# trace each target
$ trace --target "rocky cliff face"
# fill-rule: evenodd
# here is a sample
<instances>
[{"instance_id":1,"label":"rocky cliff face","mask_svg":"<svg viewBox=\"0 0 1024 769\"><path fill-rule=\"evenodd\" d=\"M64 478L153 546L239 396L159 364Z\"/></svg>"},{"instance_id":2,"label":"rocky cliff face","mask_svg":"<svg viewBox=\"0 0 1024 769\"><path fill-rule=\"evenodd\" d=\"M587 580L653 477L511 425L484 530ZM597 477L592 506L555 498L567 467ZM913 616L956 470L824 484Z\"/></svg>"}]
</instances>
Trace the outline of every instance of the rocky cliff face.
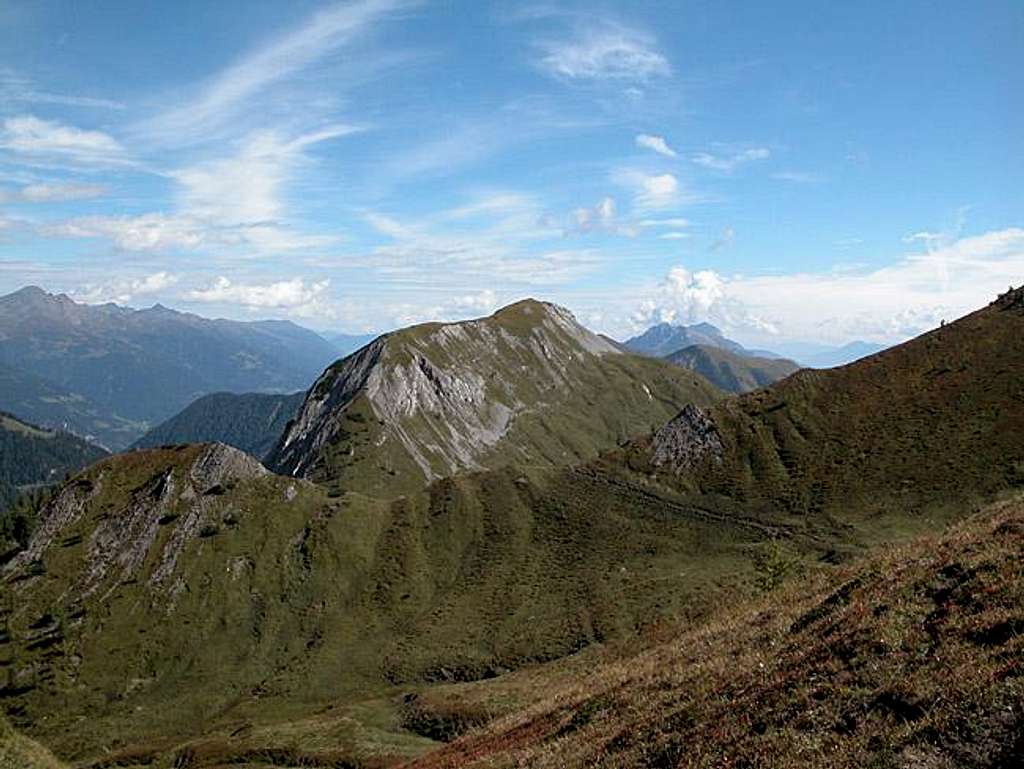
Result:
<instances>
[{"instance_id":1,"label":"rocky cliff face","mask_svg":"<svg viewBox=\"0 0 1024 769\"><path fill-rule=\"evenodd\" d=\"M149 563L148 583L156 587L170 587L179 555L191 541L214 533L242 513L238 510L225 510L218 499L230 485L270 475L254 458L221 443L182 447L174 461L158 463L143 471L145 479L131 490L115 512L104 515L91 531L85 547L86 567L73 593L81 600L100 590L109 591L138 578L145 563ZM126 458L101 463L63 487L41 513L39 525L28 544L2 571L12 575L40 561L46 551L64 542L67 533L90 511L104 507L105 498L123 495L125 489L110 489L106 486L124 481L124 463L144 468L157 452L138 452Z\"/></svg>"},{"instance_id":2,"label":"rocky cliff face","mask_svg":"<svg viewBox=\"0 0 1024 769\"><path fill-rule=\"evenodd\" d=\"M707 404L713 397L713 390L697 377L673 372L663 363L638 359L582 327L566 309L527 299L480 320L449 324L429 324L386 335L330 368L314 385L298 415L267 460L276 472L324 480L341 478L348 488L367 488L359 476L372 467L395 491L464 470L476 470L514 460L545 464L580 459L663 420L692 398ZM567 425L568 430L555 431L544 427L553 420Z\"/></svg>"}]
</instances>

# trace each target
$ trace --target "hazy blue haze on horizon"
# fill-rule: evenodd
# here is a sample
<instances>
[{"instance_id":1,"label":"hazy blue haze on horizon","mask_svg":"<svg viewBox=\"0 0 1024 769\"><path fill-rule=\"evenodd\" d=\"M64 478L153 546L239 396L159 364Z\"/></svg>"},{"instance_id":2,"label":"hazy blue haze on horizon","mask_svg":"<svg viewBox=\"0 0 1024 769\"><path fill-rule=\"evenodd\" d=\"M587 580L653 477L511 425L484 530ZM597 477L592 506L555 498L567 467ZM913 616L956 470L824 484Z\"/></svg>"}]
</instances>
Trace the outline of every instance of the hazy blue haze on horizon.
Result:
<instances>
[{"instance_id":1,"label":"hazy blue haze on horizon","mask_svg":"<svg viewBox=\"0 0 1024 769\"><path fill-rule=\"evenodd\" d=\"M157 302L211 316L288 318L317 329L363 332L424 320L470 318L527 295L565 304L592 328L624 337L658 320L710 321L744 343L768 348L791 342L898 341L979 306L1024 277L1024 4L1019 2L783 3L696 2L528 3L362 0L358 2L9 2L0 5L0 294L34 283L84 301L147 306Z\"/></svg>"}]
</instances>

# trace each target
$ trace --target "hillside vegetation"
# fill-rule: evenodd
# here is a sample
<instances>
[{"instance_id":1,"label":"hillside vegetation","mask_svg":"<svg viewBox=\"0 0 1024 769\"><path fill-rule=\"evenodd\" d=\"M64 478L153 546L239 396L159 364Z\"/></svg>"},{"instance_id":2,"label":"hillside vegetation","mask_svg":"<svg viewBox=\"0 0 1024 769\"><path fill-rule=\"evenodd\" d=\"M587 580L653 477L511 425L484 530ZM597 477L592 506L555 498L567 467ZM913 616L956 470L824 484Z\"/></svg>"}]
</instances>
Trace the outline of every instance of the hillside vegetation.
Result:
<instances>
[{"instance_id":1,"label":"hillside vegetation","mask_svg":"<svg viewBox=\"0 0 1024 769\"><path fill-rule=\"evenodd\" d=\"M35 742L17 733L2 715L0 715L0 769L64 769L64 765L60 762L47 750Z\"/></svg>"},{"instance_id":2,"label":"hillside vegetation","mask_svg":"<svg viewBox=\"0 0 1024 769\"><path fill-rule=\"evenodd\" d=\"M670 362L696 372L720 389L735 394L743 393L765 387L794 373L800 368L794 361L778 358L768 358L739 354L720 348L703 345L692 345L664 357Z\"/></svg>"},{"instance_id":3,"label":"hillside vegetation","mask_svg":"<svg viewBox=\"0 0 1024 769\"><path fill-rule=\"evenodd\" d=\"M688 402L707 406L720 395L703 379L664 362L623 353L613 344L581 327L566 309L528 299L505 308L485 319L450 324L426 324L385 335L327 370L311 389L297 418L267 461L280 474L301 476L339 488L392 497L422 488L428 482L462 471L511 465L534 466L564 465L592 458L600 451L664 422Z\"/></svg>"},{"instance_id":4,"label":"hillside vegetation","mask_svg":"<svg viewBox=\"0 0 1024 769\"><path fill-rule=\"evenodd\" d=\"M1013 520L991 523L1002 539L986 544L981 532L956 559L967 576L941 561L914 563L929 550L896 551L863 572L847 565L878 543L938 532L982 503L1023 488L1024 292L1014 292L970 316L885 353L838 370L801 372L772 387L722 402L692 373L707 402L689 403L666 425L580 465L502 463L494 469L461 473L385 498L270 474L252 458L221 444L139 451L103 460L64 485L44 509L28 546L0 571L0 664L8 672L0 700L19 727L76 764L96 766L372 766L416 759L475 725L485 730L430 758L436 766L475 760L546 762L551 766L716 763L672 736L681 733L737 745L748 766L769 766L806 736L805 766L834 743L810 702L849 703L895 713L896 725L849 732L878 755L941 744L925 736L903 743L902 721L932 723L919 713L930 690L904 692L896 685L904 673L946 683L922 638L920 617L930 600L915 573L982 591L983 626L932 623L940 635L1010 622L1011 644L1019 631L1008 607L1019 601L1019 533ZM358 398L393 391L398 380L418 382L406 393L461 393L462 358L441 360L437 339L466 338L471 350L497 350L504 360L541 360L559 339L578 364L514 380L544 393L545 376L609 377L611 362L634 360L579 336L569 318L531 302L483 327L431 326L409 330L405 347L371 347L337 367L308 395L298 434L308 447L337 444L331 413L351 416L345 381L361 383ZM682 624L683 670L656 651L615 668L615 653L663 639ZM992 678L964 676L962 687L943 691L946 714L968 714ZM563 697L560 681L581 699L537 705L559 715L485 724L543 696ZM790 685L856 663L859 678L838 677L839 691ZM827 634L828 617L902 591L885 611L854 614ZM986 712L962 744L982 746L998 726ZM780 676L761 689L744 672L762 663ZM627 675L651 661L653 698ZM971 573L984 550L1003 564L991 583L986 569ZM780 587L769 605L745 609L752 596ZM601 678L589 700L579 678L592 669ZM746 730L778 742L739 745ZM980 653L969 661L985 672L998 662ZM900 583L900 552L908 553L910 582ZM792 668L769 668L772 650ZM395 417L364 429L408 424ZM867 743L873 730L894 742ZM934 609L950 602L940 586ZM919 768L944 766L926 755ZM573 410L551 419L582 420ZM587 731L608 722L613 733ZM729 698L745 705L727 712Z\"/></svg>"},{"instance_id":5,"label":"hillside vegetation","mask_svg":"<svg viewBox=\"0 0 1024 769\"><path fill-rule=\"evenodd\" d=\"M588 666L554 663L544 674L526 673L471 687L453 687L418 705L422 711L472 722L488 703L510 698L534 702L473 732L444 749L407 765L409 769L629 767L747 767L847 769L1011 769L1024 758L1024 504L1019 498L983 512L945 535L891 548L851 568L812 574L762 599L722 610L711 619L646 650Z\"/></svg>"},{"instance_id":6,"label":"hillside vegetation","mask_svg":"<svg viewBox=\"0 0 1024 769\"><path fill-rule=\"evenodd\" d=\"M216 393L197 399L182 411L149 431L134 444L132 448L152 448L173 444L219 442L238 448L260 459L264 458L276 444L290 420L294 418L305 398L305 391L289 395Z\"/></svg>"}]
</instances>

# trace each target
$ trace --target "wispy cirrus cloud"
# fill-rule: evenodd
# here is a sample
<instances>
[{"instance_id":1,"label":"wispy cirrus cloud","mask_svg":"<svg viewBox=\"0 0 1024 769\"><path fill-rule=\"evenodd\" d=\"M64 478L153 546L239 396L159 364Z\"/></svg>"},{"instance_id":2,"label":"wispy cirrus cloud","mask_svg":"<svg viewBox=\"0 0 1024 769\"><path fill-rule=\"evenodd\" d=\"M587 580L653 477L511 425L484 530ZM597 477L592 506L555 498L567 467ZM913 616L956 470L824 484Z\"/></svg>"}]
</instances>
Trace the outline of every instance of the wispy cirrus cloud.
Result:
<instances>
[{"instance_id":1,"label":"wispy cirrus cloud","mask_svg":"<svg viewBox=\"0 0 1024 769\"><path fill-rule=\"evenodd\" d=\"M123 103L113 100L88 96L58 93L41 90L28 78L19 75L11 69L0 69L0 103L12 104L19 103L122 110L126 107Z\"/></svg>"},{"instance_id":2,"label":"wispy cirrus cloud","mask_svg":"<svg viewBox=\"0 0 1024 769\"><path fill-rule=\"evenodd\" d=\"M651 150L663 156L673 158L677 157L677 152L669 146L664 138L660 136L645 134L638 134L635 138L636 146Z\"/></svg>"},{"instance_id":3,"label":"wispy cirrus cloud","mask_svg":"<svg viewBox=\"0 0 1024 769\"><path fill-rule=\"evenodd\" d=\"M108 189L105 185L70 182L59 182L57 183L38 183L30 184L14 190L0 190L0 203L48 203L92 199L102 197L108 193Z\"/></svg>"},{"instance_id":4,"label":"wispy cirrus cloud","mask_svg":"<svg viewBox=\"0 0 1024 769\"><path fill-rule=\"evenodd\" d=\"M41 119L31 114L5 118L0 129L0 149L6 150L18 159L39 160L52 159L84 165L122 165L128 163L123 146L109 134L96 130L87 130L55 121Z\"/></svg>"},{"instance_id":5,"label":"wispy cirrus cloud","mask_svg":"<svg viewBox=\"0 0 1024 769\"><path fill-rule=\"evenodd\" d=\"M354 42L379 22L398 12L418 4L416 0L361 0L332 6L314 14L303 23L257 49L242 56L234 63L207 80L192 98L145 121L137 128L152 139L174 144L200 141L217 135L257 98L262 99L272 87L294 80L303 70ZM308 99L305 108L308 113L311 104Z\"/></svg>"},{"instance_id":6,"label":"wispy cirrus cloud","mask_svg":"<svg viewBox=\"0 0 1024 769\"><path fill-rule=\"evenodd\" d=\"M671 74L672 68L667 58L659 49L653 35L641 30L609 21L579 23L570 38L544 40L538 43L541 54L537 64L542 70L556 77L572 81L642 81Z\"/></svg>"},{"instance_id":7,"label":"wispy cirrus cloud","mask_svg":"<svg viewBox=\"0 0 1024 769\"><path fill-rule=\"evenodd\" d=\"M709 169L726 173L731 173L739 168L752 162L767 159L771 156L771 151L761 146L727 154L713 154L708 152L694 153L689 160L696 165Z\"/></svg>"}]
</instances>

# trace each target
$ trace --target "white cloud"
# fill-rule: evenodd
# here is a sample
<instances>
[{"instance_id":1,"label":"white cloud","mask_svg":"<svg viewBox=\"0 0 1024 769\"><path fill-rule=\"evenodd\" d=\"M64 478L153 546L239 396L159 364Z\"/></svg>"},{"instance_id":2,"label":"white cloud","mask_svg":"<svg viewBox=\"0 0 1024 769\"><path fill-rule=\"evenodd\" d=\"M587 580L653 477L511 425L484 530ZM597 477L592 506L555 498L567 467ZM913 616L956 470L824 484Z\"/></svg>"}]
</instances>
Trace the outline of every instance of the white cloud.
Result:
<instances>
[{"instance_id":1,"label":"white cloud","mask_svg":"<svg viewBox=\"0 0 1024 769\"><path fill-rule=\"evenodd\" d=\"M154 137L175 143L204 139L230 122L253 99L275 85L291 79L315 62L351 43L375 23L391 13L414 4L408 0L362 0L331 6L313 15L306 22L259 49L244 56L208 81L195 98L158 116L143 126L144 131Z\"/></svg>"},{"instance_id":2,"label":"white cloud","mask_svg":"<svg viewBox=\"0 0 1024 769\"><path fill-rule=\"evenodd\" d=\"M45 120L29 115L4 118L0 139L0 148L25 156L40 158L55 157L87 164L125 163L122 147L114 138L103 132L94 130L85 130L53 121Z\"/></svg>"},{"instance_id":3,"label":"white cloud","mask_svg":"<svg viewBox=\"0 0 1024 769\"><path fill-rule=\"evenodd\" d=\"M676 231L671 231L659 235L659 238L665 240L678 240L687 239L692 236L688 233Z\"/></svg>"},{"instance_id":4,"label":"white cloud","mask_svg":"<svg viewBox=\"0 0 1024 769\"><path fill-rule=\"evenodd\" d=\"M615 171L612 179L620 185L633 189L634 205L638 210L649 211L671 208L695 200L694 196L683 194L679 180L671 173L652 175L632 169Z\"/></svg>"},{"instance_id":5,"label":"white cloud","mask_svg":"<svg viewBox=\"0 0 1024 769\"><path fill-rule=\"evenodd\" d=\"M104 196L107 192L107 188L102 185L94 184L70 183L38 183L25 186L18 190L10 191L0 191L0 202L10 202L43 203L90 199Z\"/></svg>"},{"instance_id":6,"label":"white cloud","mask_svg":"<svg viewBox=\"0 0 1024 769\"><path fill-rule=\"evenodd\" d=\"M773 179L799 184L814 184L822 181L821 176L812 172L790 171L782 171L771 174Z\"/></svg>"},{"instance_id":7,"label":"white cloud","mask_svg":"<svg viewBox=\"0 0 1024 769\"><path fill-rule=\"evenodd\" d=\"M671 148L663 137L659 136L644 134L639 134L634 138L638 147L649 149L664 156L673 158L677 157L677 152Z\"/></svg>"},{"instance_id":8,"label":"white cloud","mask_svg":"<svg viewBox=\"0 0 1024 769\"><path fill-rule=\"evenodd\" d=\"M46 235L71 238L109 238L120 248L130 251L155 251L179 248L194 249L202 245L209 235L201 223L186 217L167 216L160 213L151 213L138 216L100 216L78 217L62 223L41 228L41 232Z\"/></svg>"},{"instance_id":9,"label":"white cloud","mask_svg":"<svg viewBox=\"0 0 1024 769\"><path fill-rule=\"evenodd\" d=\"M325 293L329 286L329 280L307 282L300 277L266 284L252 284L236 283L224 276L219 276L212 285L204 289L194 289L184 293L183 298L192 302L213 304L238 305L246 308L283 310L300 317L333 318L333 311L325 302Z\"/></svg>"},{"instance_id":10,"label":"white cloud","mask_svg":"<svg viewBox=\"0 0 1024 769\"><path fill-rule=\"evenodd\" d=\"M752 315L746 307L729 294L730 285L726 278L712 270L690 271L681 265L670 269L664 280L652 296L642 301L632 318L635 327L640 328L656 323L689 324L706 321L728 328L756 328L766 332L775 330L768 323Z\"/></svg>"},{"instance_id":11,"label":"white cloud","mask_svg":"<svg viewBox=\"0 0 1024 769\"><path fill-rule=\"evenodd\" d=\"M984 305L1011 285L1019 285L1024 275L1024 229L1012 228L960 239L922 253L906 255L884 268L759 276L725 275L709 270L693 273L681 268L672 271L663 286L643 301L633 320L637 325L656 319L708 320L727 329L765 340L768 345L773 334L789 339L839 343L859 338L891 343L911 337Z\"/></svg>"},{"instance_id":12,"label":"white cloud","mask_svg":"<svg viewBox=\"0 0 1024 769\"><path fill-rule=\"evenodd\" d=\"M739 167L755 161L767 159L771 154L768 148L752 148L727 155L715 155L707 152L697 153L691 156L691 162L702 167L727 173L731 173Z\"/></svg>"},{"instance_id":13,"label":"white cloud","mask_svg":"<svg viewBox=\"0 0 1024 769\"><path fill-rule=\"evenodd\" d=\"M544 53L539 63L542 69L558 77L574 80L645 80L655 76L671 75L671 67L667 59L658 49L652 36L641 31L610 23L604 23L597 26L579 30L571 40L542 42L540 46Z\"/></svg>"},{"instance_id":14,"label":"white cloud","mask_svg":"<svg viewBox=\"0 0 1024 769\"><path fill-rule=\"evenodd\" d=\"M601 232L631 237L636 234L636 227L620 221L617 216L615 202L612 197L606 196L593 207L578 207L572 211L569 225L564 234L582 234L596 232Z\"/></svg>"},{"instance_id":15,"label":"white cloud","mask_svg":"<svg viewBox=\"0 0 1024 769\"><path fill-rule=\"evenodd\" d=\"M637 226L644 228L657 228L661 227L678 228L685 228L690 226L690 221L684 218L677 218L648 219L644 219L637 222Z\"/></svg>"},{"instance_id":16,"label":"white cloud","mask_svg":"<svg viewBox=\"0 0 1024 769\"><path fill-rule=\"evenodd\" d=\"M128 279L120 279L109 283L97 284L87 284L80 289L72 292L72 296L79 301L91 304L98 304L112 302L119 304L126 304L136 297L158 293L175 284L178 280L177 276L171 274L165 271L160 271L140 278Z\"/></svg>"},{"instance_id":17,"label":"white cloud","mask_svg":"<svg viewBox=\"0 0 1024 769\"><path fill-rule=\"evenodd\" d=\"M220 227L276 222L283 212L282 190L292 170L303 158L302 150L317 143L350 134L357 130L351 126L337 125L287 140L272 132L263 132L250 137L237 155L207 162L172 172L170 176L182 185L179 201L182 211L187 215Z\"/></svg>"},{"instance_id":18,"label":"white cloud","mask_svg":"<svg viewBox=\"0 0 1024 769\"><path fill-rule=\"evenodd\" d=\"M60 105L64 106L115 109L123 109L124 105L116 101L100 98L80 96L47 92L38 90L28 78L21 77L9 69L1 69L0 74L0 103L13 103L17 102Z\"/></svg>"}]
</instances>

